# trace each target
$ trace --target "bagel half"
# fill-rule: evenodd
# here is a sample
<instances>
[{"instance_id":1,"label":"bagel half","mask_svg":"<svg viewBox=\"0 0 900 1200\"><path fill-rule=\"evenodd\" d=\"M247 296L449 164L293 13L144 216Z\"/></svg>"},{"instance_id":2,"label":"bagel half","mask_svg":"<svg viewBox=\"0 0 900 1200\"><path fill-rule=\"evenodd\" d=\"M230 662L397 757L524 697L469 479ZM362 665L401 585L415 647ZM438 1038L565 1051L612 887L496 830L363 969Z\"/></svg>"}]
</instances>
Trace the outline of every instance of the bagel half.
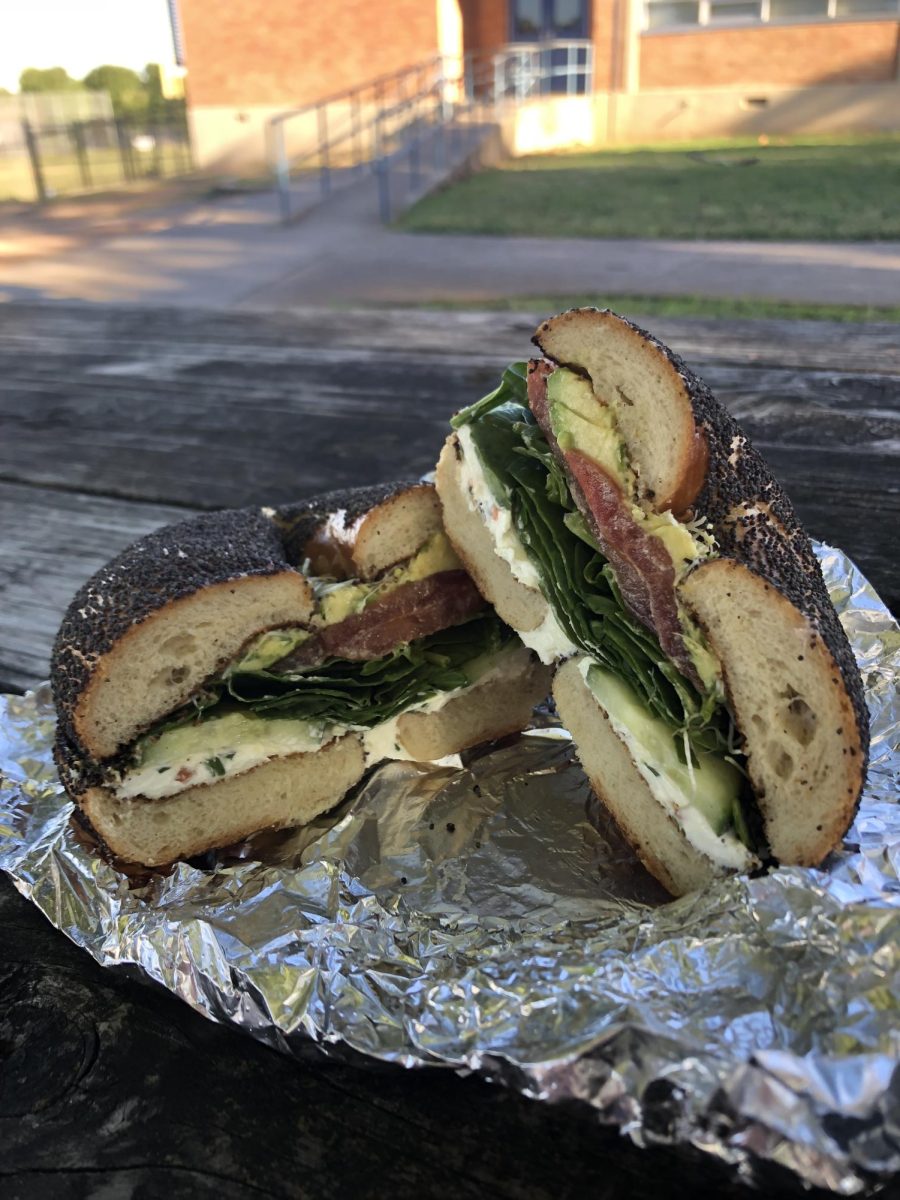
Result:
<instances>
[{"instance_id":1,"label":"bagel half","mask_svg":"<svg viewBox=\"0 0 900 1200\"><path fill-rule=\"evenodd\" d=\"M545 662L563 662L553 694L595 790L648 868L673 894L683 894L728 871L752 869L763 859L814 866L836 847L852 819L864 783L868 749L868 719L862 685L849 644L827 594L812 547L785 494L737 424L685 364L651 335L611 312L579 308L542 323L534 339L545 358L507 372L498 391L456 417L435 474L449 538L485 597ZM730 784L711 753L735 766Z\"/></svg>"},{"instance_id":2,"label":"bagel half","mask_svg":"<svg viewBox=\"0 0 900 1200\"><path fill-rule=\"evenodd\" d=\"M435 759L524 728L549 687L549 672L484 605L446 540L434 487L412 482L331 494L278 509L247 509L203 515L155 532L132 545L87 582L71 603L54 645L50 673L58 717L56 759L62 782L99 840L121 860L154 867L238 841L261 829L303 824L334 806L382 758Z\"/></svg>"}]
</instances>

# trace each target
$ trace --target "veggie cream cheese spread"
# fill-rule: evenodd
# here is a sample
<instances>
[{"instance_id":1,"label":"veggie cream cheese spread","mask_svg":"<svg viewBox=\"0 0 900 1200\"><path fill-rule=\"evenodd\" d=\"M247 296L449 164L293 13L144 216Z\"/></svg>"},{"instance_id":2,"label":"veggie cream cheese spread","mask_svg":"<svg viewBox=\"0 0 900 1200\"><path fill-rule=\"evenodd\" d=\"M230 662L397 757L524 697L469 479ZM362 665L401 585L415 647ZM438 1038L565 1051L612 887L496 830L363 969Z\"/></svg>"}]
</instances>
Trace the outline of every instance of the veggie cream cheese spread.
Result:
<instances>
[{"instance_id":1,"label":"veggie cream cheese spread","mask_svg":"<svg viewBox=\"0 0 900 1200\"><path fill-rule=\"evenodd\" d=\"M123 774L113 788L119 799L162 799L195 786L214 782L249 771L273 758L317 751L330 742L350 732L362 736L366 765L370 766L384 759L413 761L399 738L398 723L407 713L435 713L469 688L459 688L437 694L390 719L372 727L332 725L292 718L265 718L234 713L166 731L143 748L140 763ZM499 665L477 679L478 685L504 669Z\"/></svg>"},{"instance_id":2,"label":"veggie cream cheese spread","mask_svg":"<svg viewBox=\"0 0 900 1200\"><path fill-rule=\"evenodd\" d=\"M524 586L543 593L539 572L529 557L514 527L510 509L498 502L485 477L480 458L468 426L462 426L457 434L462 451L461 474L466 500L470 509L477 513L491 533L495 553L507 563L515 579ZM537 653L542 663L548 664L576 653L578 648L566 635L549 604L546 613L540 625L532 631L516 630L525 645Z\"/></svg>"}]
</instances>

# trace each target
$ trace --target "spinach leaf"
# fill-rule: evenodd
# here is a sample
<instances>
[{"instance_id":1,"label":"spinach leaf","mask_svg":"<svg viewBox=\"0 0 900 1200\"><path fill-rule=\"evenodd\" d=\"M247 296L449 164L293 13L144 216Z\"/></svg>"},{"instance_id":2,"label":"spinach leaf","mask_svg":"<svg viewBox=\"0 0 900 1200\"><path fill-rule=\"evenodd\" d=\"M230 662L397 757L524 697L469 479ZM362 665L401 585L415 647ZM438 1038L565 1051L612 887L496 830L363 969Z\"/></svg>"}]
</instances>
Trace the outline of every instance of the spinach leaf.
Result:
<instances>
[{"instance_id":1,"label":"spinach leaf","mask_svg":"<svg viewBox=\"0 0 900 1200\"><path fill-rule=\"evenodd\" d=\"M524 403L527 392L526 376L527 364L523 362L517 362L510 365L503 373L500 384L495 390L474 404L458 412L451 420L451 426L455 429L478 420L485 414L510 400L515 402Z\"/></svg>"},{"instance_id":2,"label":"spinach leaf","mask_svg":"<svg viewBox=\"0 0 900 1200\"><path fill-rule=\"evenodd\" d=\"M514 634L493 612L486 612L456 626L399 647L380 659L361 662L334 658L302 672L279 674L277 662L265 670L233 672L205 689L203 705L189 704L151 731L154 736L168 729L237 711L248 711L270 717L291 717L330 723L369 726L389 719L410 706L438 693L470 685L474 667L512 641Z\"/></svg>"},{"instance_id":3,"label":"spinach leaf","mask_svg":"<svg viewBox=\"0 0 900 1200\"><path fill-rule=\"evenodd\" d=\"M470 434L496 497L509 508L521 542L540 574L545 596L565 634L593 659L623 679L644 698L649 709L668 723L676 734L685 731L696 750L733 750L730 718L713 693L702 694L670 663L654 635L626 610L611 566L607 563L572 498L566 477L527 405L524 377L509 372L502 387L467 412Z\"/></svg>"}]
</instances>

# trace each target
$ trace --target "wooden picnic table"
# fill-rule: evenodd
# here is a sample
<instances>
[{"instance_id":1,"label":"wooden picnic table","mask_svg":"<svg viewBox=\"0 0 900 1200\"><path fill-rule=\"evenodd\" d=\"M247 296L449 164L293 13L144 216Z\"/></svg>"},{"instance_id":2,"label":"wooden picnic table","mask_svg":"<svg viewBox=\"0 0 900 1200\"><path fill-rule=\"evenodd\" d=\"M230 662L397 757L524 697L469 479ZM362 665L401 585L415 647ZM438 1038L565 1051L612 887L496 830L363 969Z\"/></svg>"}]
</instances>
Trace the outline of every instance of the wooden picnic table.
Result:
<instances>
[{"instance_id":1,"label":"wooden picnic table","mask_svg":"<svg viewBox=\"0 0 900 1200\"><path fill-rule=\"evenodd\" d=\"M431 312L212 312L21 303L0 310L0 691L21 691L46 678L49 647L64 607L79 584L124 545L150 529L199 509L290 501L320 490L417 474L431 469L451 411L489 390L503 364L526 355L538 316ZM651 1198L743 1192L716 1163L658 1149L641 1151L579 1110L539 1104L482 1081L440 1071L362 1070L313 1058L301 1065L202 1017L167 994L101 968L57 932L4 879L0 887L0 1178L3 1197L158 1196L370 1197ZM848 551L896 613L900 611L897 531L900 526L900 335L896 326L654 320L653 330L683 354L736 414L781 477L811 533ZM784 1181L773 1173L770 1193Z\"/></svg>"}]
</instances>

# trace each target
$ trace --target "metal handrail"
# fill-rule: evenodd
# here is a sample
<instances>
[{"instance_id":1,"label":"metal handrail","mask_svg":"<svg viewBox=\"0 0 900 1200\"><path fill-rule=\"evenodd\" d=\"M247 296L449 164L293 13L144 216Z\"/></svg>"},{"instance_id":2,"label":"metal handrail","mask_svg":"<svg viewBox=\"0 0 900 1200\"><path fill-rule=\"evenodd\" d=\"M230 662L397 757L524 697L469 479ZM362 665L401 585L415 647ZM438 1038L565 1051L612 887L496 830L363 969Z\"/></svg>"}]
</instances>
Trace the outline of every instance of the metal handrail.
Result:
<instances>
[{"instance_id":1,"label":"metal handrail","mask_svg":"<svg viewBox=\"0 0 900 1200\"><path fill-rule=\"evenodd\" d=\"M354 172L369 165L378 179L381 220L391 219L390 170L406 157L410 167L409 187L418 186L420 161L426 134L433 139L436 164L445 158L446 131L498 111L501 107L552 94L583 95L592 91L593 52L588 40L536 44L513 44L494 54L469 53L453 61L438 56L274 116L269 122L272 154L282 221L292 218L291 176L313 162L317 164L321 197L331 194L336 152L348 142L353 143L350 158ZM291 121L314 115L315 145L291 156L288 151L286 128ZM341 106L341 126L335 130L333 107ZM371 107L363 111L368 96Z\"/></svg>"},{"instance_id":2,"label":"metal handrail","mask_svg":"<svg viewBox=\"0 0 900 1200\"><path fill-rule=\"evenodd\" d=\"M270 119L271 124L280 123L318 108L340 102L371 90L382 88L389 82L407 78L431 67L440 67L442 60L441 56L434 56L428 59L401 69L375 77L361 84L340 91L298 107L280 112Z\"/></svg>"},{"instance_id":3,"label":"metal handrail","mask_svg":"<svg viewBox=\"0 0 900 1200\"><path fill-rule=\"evenodd\" d=\"M299 169L311 160L318 160L320 188L323 197L330 193L333 152L349 141L353 144L353 166L365 165L361 150L370 132L371 162L379 156L378 131L389 109L386 105L386 94L391 94L391 107L397 107L392 96L402 92L403 98L398 102L415 101L432 92L439 83L443 60L437 56L398 71L380 76L356 87L343 90L320 100L275 115L269 122L272 151L282 219L287 221L291 218L290 179L292 169ZM292 156L288 154L285 127L289 122L315 113L316 144L307 151ZM334 132L329 112L336 104L349 109L351 113L340 133ZM366 97L372 100L373 111L365 117L361 114ZM423 88L423 82L430 73L438 78ZM407 94L412 83L418 88L411 97Z\"/></svg>"},{"instance_id":4,"label":"metal handrail","mask_svg":"<svg viewBox=\"0 0 900 1200\"><path fill-rule=\"evenodd\" d=\"M495 102L512 99L518 102L538 96L558 94L575 95L588 93L592 90L593 67L593 46L589 41L552 41L535 44L510 44L491 58L494 74L494 92ZM562 93L553 86L559 80L566 81Z\"/></svg>"}]
</instances>

